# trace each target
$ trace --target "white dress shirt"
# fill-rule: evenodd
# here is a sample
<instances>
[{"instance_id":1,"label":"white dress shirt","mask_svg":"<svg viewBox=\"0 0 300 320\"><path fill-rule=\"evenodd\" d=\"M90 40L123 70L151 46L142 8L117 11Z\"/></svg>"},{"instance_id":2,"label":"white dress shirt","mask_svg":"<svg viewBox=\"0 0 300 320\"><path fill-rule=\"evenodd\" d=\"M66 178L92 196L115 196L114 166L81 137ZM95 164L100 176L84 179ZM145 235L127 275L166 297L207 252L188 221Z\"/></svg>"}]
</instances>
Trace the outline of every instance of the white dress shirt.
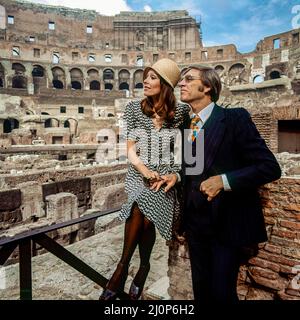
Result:
<instances>
[{"instance_id":1,"label":"white dress shirt","mask_svg":"<svg viewBox=\"0 0 300 320\"><path fill-rule=\"evenodd\" d=\"M194 114L194 112L191 116L192 118L197 115L198 115L201 120L197 123L197 126L201 129L210 116L212 112L215 105L215 104L216 103L212 102L198 113L199 114ZM222 179L225 192L226 191L231 191L231 188L227 179L226 174L221 174ZM176 181L180 182L180 176L181 175L177 174L178 180Z\"/></svg>"}]
</instances>

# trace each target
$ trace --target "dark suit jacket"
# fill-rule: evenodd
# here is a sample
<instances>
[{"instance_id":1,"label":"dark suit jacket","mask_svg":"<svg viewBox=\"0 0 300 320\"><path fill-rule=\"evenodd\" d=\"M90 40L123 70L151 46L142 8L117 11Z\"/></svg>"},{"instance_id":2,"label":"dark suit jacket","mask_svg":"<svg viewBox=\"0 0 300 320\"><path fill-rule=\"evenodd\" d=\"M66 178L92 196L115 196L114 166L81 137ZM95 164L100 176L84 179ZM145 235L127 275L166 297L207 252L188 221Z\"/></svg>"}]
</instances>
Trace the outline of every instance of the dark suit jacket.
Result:
<instances>
[{"instance_id":1,"label":"dark suit jacket","mask_svg":"<svg viewBox=\"0 0 300 320\"><path fill-rule=\"evenodd\" d=\"M202 174L191 176L185 176L186 168L183 154L183 169L182 174L184 207L183 218L183 228L188 222L191 212L187 212L192 202L194 209L193 215L200 215L206 210L210 211L212 225L217 238L224 243L236 246L244 246L266 241L267 238L258 187L281 177L281 170L274 156L261 137L248 112L244 108L225 109L215 105L211 115L204 126L204 169ZM213 175L226 174L229 183L232 191L221 191L209 204L199 189L201 182ZM189 128L189 123L185 123L185 128Z\"/></svg>"}]
</instances>

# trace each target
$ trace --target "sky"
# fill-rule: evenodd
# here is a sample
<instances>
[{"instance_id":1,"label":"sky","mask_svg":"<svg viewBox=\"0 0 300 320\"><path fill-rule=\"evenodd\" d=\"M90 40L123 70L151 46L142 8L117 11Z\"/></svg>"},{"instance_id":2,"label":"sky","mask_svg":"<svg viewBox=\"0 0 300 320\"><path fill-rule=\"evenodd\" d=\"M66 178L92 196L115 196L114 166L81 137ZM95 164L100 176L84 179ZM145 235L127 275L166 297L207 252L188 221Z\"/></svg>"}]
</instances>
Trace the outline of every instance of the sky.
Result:
<instances>
[{"instance_id":1,"label":"sky","mask_svg":"<svg viewBox=\"0 0 300 320\"><path fill-rule=\"evenodd\" d=\"M235 44L238 50L242 53L250 52L255 49L257 43L264 37L283 32L296 28L300 28L300 0L192 0L185 0L181 1L167 0L78 0L31 0L31 2L65 6L74 8L91 9L105 15L113 15L117 14L121 11L146 11L179 10L187 10L190 15L201 20L202 36L204 46L209 46L225 44Z\"/></svg>"}]
</instances>

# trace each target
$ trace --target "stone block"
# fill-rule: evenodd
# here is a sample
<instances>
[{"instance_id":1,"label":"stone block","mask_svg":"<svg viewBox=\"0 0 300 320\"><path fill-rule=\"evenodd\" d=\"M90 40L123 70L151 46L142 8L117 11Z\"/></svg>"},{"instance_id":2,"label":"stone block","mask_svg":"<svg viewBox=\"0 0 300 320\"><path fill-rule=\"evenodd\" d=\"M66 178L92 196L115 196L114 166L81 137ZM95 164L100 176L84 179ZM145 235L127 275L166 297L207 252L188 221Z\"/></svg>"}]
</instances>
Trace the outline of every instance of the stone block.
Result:
<instances>
[{"instance_id":1,"label":"stone block","mask_svg":"<svg viewBox=\"0 0 300 320\"><path fill-rule=\"evenodd\" d=\"M46 197L46 205L47 203L46 210L47 218L56 223L58 223L71 220L79 217L78 210L78 201L76 196L70 193L63 192L54 195L50 195ZM77 224L72 226L61 229L58 230L59 235L65 235L78 230L80 226Z\"/></svg>"},{"instance_id":2,"label":"stone block","mask_svg":"<svg viewBox=\"0 0 300 320\"><path fill-rule=\"evenodd\" d=\"M22 217L24 221L31 219L32 217L36 217L39 218L45 216L44 205L41 185L37 182L33 181L29 181L31 182L22 183L17 186L21 189L22 201L22 205L21 207Z\"/></svg>"},{"instance_id":3,"label":"stone block","mask_svg":"<svg viewBox=\"0 0 300 320\"><path fill-rule=\"evenodd\" d=\"M21 191L18 189L12 189L14 190L4 191L0 192L0 201L1 205L0 208L0 212L3 211L12 211L20 207L21 205Z\"/></svg>"},{"instance_id":4,"label":"stone block","mask_svg":"<svg viewBox=\"0 0 300 320\"><path fill-rule=\"evenodd\" d=\"M125 202L127 197L125 193L124 186L124 184L119 184L115 185L102 188L96 189L95 193L93 195L92 203L92 207L93 209L97 209L102 211L121 207L124 202Z\"/></svg>"}]
</instances>

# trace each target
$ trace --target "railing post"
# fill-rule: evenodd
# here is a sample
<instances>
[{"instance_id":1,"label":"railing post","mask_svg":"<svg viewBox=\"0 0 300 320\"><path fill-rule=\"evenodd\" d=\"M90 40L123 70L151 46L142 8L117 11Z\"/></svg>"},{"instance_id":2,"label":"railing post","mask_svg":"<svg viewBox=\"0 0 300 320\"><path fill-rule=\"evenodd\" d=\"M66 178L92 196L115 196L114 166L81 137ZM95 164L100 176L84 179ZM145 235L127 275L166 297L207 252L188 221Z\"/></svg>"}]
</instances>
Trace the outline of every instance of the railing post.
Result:
<instances>
[{"instance_id":1,"label":"railing post","mask_svg":"<svg viewBox=\"0 0 300 320\"><path fill-rule=\"evenodd\" d=\"M20 242L19 247L20 270L19 274L20 276L20 300L32 300L32 275L31 254L31 238L28 238Z\"/></svg>"}]
</instances>

